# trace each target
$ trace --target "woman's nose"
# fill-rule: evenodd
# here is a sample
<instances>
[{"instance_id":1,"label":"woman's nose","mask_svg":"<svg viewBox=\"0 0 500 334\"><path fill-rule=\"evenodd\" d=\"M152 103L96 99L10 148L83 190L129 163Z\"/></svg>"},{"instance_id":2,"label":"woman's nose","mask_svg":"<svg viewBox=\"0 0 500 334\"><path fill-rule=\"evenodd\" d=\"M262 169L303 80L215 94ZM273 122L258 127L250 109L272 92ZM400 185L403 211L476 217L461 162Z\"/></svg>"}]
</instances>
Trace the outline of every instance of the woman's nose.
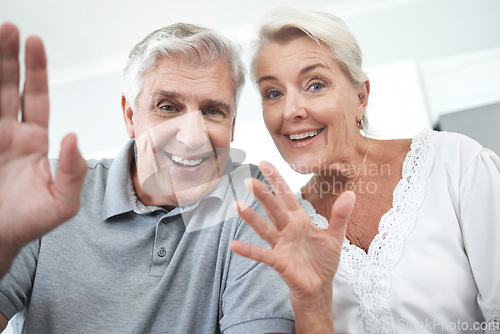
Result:
<instances>
[{"instance_id":1,"label":"woman's nose","mask_svg":"<svg viewBox=\"0 0 500 334\"><path fill-rule=\"evenodd\" d=\"M285 95L285 100L283 116L288 121L294 121L307 118L307 112L306 108L304 104L304 100L296 93L290 92Z\"/></svg>"}]
</instances>

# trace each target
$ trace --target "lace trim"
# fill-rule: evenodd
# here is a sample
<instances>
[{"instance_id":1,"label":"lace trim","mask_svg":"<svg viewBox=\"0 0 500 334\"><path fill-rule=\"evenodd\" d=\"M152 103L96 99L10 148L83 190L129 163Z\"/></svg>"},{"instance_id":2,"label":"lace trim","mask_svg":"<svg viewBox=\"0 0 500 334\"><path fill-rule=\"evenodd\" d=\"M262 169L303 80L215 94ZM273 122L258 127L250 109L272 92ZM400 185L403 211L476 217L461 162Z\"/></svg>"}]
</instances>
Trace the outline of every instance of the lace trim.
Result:
<instances>
[{"instance_id":1,"label":"lace trim","mask_svg":"<svg viewBox=\"0 0 500 334\"><path fill-rule=\"evenodd\" d=\"M342 255L337 274L352 282L353 290L360 300L361 313L367 328L373 328L378 333L394 333L397 326L390 310L388 301L390 296L390 278L391 270L402 255L405 240L414 228L418 210L423 202L428 176L434 161L435 143L440 134L429 130L425 130L413 138L410 151L403 162L402 177L394 190L392 207L387 213L383 215L379 224L379 229L366 254L361 248L351 244L347 238L344 239ZM316 213L311 203L303 199L299 190L297 197L300 203L309 214L315 225L325 229L328 225L326 218Z\"/></svg>"},{"instance_id":2,"label":"lace trim","mask_svg":"<svg viewBox=\"0 0 500 334\"><path fill-rule=\"evenodd\" d=\"M500 305L495 305L497 306L491 306L481 307L482 311L485 318L485 326L486 328L485 333L490 334L500 333Z\"/></svg>"}]
</instances>

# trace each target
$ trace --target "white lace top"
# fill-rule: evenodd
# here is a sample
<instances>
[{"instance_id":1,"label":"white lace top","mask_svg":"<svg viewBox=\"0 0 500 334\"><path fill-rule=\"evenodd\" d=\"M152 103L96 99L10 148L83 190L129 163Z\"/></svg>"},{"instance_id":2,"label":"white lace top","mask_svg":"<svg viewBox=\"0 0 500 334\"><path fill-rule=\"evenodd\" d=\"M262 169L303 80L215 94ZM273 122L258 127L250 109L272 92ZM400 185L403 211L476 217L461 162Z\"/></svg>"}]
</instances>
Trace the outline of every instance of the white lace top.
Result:
<instances>
[{"instance_id":1,"label":"white lace top","mask_svg":"<svg viewBox=\"0 0 500 334\"><path fill-rule=\"evenodd\" d=\"M339 268L334 280L333 304L336 333L364 334L369 333L500 333L500 159L491 151L483 148L476 142L462 135L427 130L413 138L411 148L403 164L402 177L393 193L393 206L381 219L378 233L371 244L367 253L345 239ZM298 191L297 197L318 227L325 228L328 223Z\"/></svg>"}]
</instances>

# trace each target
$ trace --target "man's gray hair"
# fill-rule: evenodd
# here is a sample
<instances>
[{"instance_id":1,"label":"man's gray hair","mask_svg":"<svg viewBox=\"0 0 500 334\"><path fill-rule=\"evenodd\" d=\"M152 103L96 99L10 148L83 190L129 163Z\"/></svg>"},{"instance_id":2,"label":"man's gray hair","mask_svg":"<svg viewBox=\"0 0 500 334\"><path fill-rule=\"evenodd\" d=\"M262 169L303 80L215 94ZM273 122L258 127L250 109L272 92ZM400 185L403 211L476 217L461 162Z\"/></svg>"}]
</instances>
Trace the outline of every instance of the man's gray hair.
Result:
<instances>
[{"instance_id":1,"label":"man's gray hair","mask_svg":"<svg viewBox=\"0 0 500 334\"><path fill-rule=\"evenodd\" d=\"M235 105L237 104L240 93L245 81L245 69L241 57L241 49L239 45L215 31L207 28L191 24L177 23L157 30L148 35L131 50L128 62L124 70L122 81L123 85L123 95L134 110L136 106L136 101L143 88L144 77L154 69L158 57L167 57L175 59L181 59L190 63L194 66L205 65L210 65L218 63L226 63L230 68L234 83Z\"/></svg>"}]
</instances>

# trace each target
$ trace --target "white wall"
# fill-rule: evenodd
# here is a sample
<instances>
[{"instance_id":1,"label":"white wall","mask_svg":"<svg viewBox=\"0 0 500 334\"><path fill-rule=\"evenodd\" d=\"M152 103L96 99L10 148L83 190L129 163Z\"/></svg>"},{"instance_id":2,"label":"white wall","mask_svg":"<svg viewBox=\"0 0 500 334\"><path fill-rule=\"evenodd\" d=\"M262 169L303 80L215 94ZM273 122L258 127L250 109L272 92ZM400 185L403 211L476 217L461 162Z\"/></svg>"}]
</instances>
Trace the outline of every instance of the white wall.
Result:
<instances>
[{"instance_id":1,"label":"white wall","mask_svg":"<svg viewBox=\"0 0 500 334\"><path fill-rule=\"evenodd\" d=\"M440 115L500 102L500 47L463 54L459 54L449 57L433 59L422 63L421 68L422 77L427 98L429 111L432 121L436 121Z\"/></svg>"}]
</instances>

